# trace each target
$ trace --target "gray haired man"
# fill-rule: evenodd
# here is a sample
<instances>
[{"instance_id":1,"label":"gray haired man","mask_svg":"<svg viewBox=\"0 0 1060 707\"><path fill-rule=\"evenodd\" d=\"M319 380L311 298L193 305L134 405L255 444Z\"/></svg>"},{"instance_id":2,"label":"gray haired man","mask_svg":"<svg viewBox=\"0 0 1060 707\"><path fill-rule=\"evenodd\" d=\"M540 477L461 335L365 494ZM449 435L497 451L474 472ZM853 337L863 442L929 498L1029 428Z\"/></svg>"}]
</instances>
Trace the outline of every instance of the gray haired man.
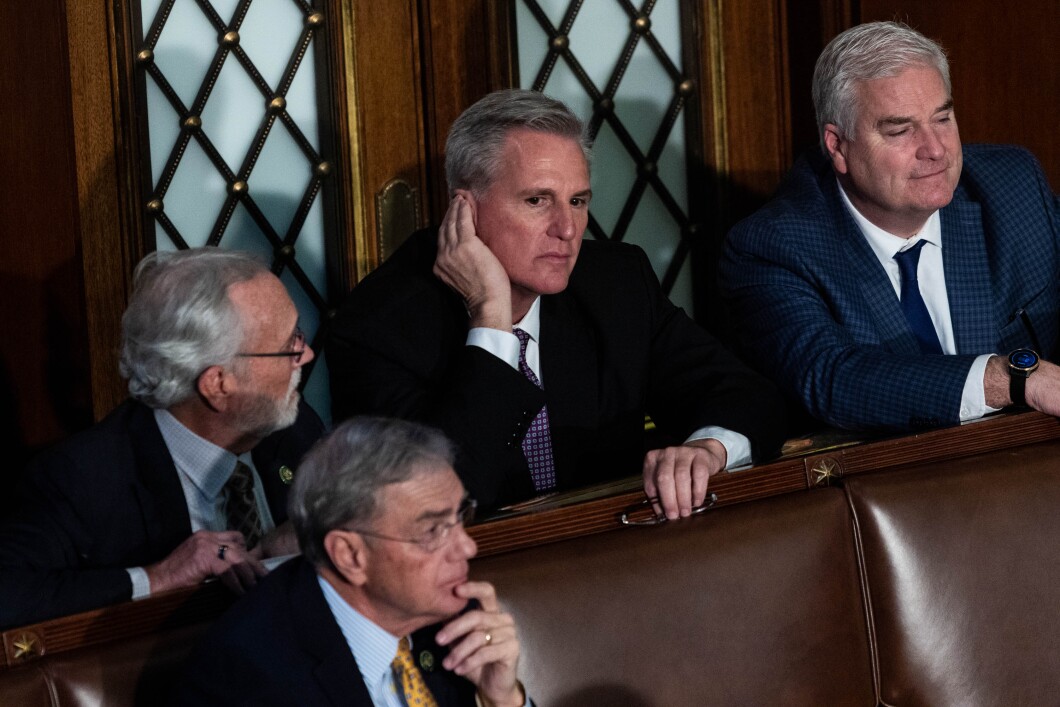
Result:
<instances>
[{"instance_id":1,"label":"gray haired man","mask_svg":"<svg viewBox=\"0 0 1060 707\"><path fill-rule=\"evenodd\" d=\"M954 425L1018 403L1052 415L1060 414L1060 368L1051 362L1060 350L1060 205L1035 158L1020 147L993 145L961 145L946 56L938 44L900 22L874 22L850 28L833 39L818 58L812 88L822 146L797 162L771 202L731 230L719 268L722 290L729 299L739 340L750 363L772 377L809 415L834 427L857 430L912 430Z\"/></svg>"},{"instance_id":2,"label":"gray haired man","mask_svg":"<svg viewBox=\"0 0 1060 707\"><path fill-rule=\"evenodd\" d=\"M253 256L209 247L171 253L152 253L137 267L133 294L123 320L121 367L132 398L90 429L76 435L31 463L13 517L0 528L0 626L18 625L195 584L215 575L240 592L265 573L262 558L294 551L293 535L275 529L286 521L286 492L299 458L324 431L318 416L299 400L300 369L314 358L298 326L297 311L278 278Z\"/></svg>"},{"instance_id":3,"label":"gray haired man","mask_svg":"<svg viewBox=\"0 0 1060 707\"><path fill-rule=\"evenodd\" d=\"M512 616L500 611L492 585L468 580L469 563L477 547L464 528L475 507L453 469L453 448L440 432L414 423L378 418L356 418L341 425L307 455L290 496L290 513L304 556L284 564L223 618L204 639L187 673L178 703L192 705L269 704L353 705L359 707L476 705L524 705L527 699L515 675L520 649Z\"/></svg>"},{"instance_id":4,"label":"gray haired man","mask_svg":"<svg viewBox=\"0 0 1060 707\"><path fill-rule=\"evenodd\" d=\"M423 421L443 429L461 447L455 468L485 508L495 508L537 495L642 473L645 492L668 518L686 517L706 501L709 477L774 453L784 433L775 389L750 371L665 296L645 254L636 245L584 239L591 197L587 139L581 122L563 103L529 90L494 92L472 105L454 122L446 146L446 171L452 200L438 230L418 232L352 291L334 321L328 353L334 415L381 414ZM643 429L647 412L665 437L651 445Z\"/></svg>"}]
</instances>

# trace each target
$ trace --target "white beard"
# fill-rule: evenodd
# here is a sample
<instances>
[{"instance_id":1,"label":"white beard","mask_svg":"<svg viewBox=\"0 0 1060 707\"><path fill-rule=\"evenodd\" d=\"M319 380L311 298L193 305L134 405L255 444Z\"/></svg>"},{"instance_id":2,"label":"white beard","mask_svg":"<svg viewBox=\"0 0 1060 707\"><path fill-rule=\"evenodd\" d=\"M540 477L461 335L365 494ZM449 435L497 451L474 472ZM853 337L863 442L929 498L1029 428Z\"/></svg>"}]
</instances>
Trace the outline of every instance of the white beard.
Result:
<instances>
[{"instance_id":1,"label":"white beard","mask_svg":"<svg viewBox=\"0 0 1060 707\"><path fill-rule=\"evenodd\" d=\"M242 432L256 437L263 438L274 432L284 429L293 425L298 415L300 395L298 388L301 377L301 368L297 368L292 375L286 395L283 400L278 401L264 395L257 394L249 401L236 424Z\"/></svg>"}]
</instances>

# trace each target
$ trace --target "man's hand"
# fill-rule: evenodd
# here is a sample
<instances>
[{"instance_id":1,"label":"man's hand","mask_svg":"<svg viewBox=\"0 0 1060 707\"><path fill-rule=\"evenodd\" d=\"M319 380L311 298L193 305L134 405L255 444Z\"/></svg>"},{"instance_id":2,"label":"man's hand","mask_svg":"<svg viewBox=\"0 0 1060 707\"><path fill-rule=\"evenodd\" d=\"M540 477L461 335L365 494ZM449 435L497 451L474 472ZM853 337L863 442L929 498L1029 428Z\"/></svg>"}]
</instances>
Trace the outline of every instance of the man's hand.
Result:
<instances>
[{"instance_id":1,"label":"man's hand","mask_svg":"<svg viewBox=\"0 0 1060 707\"><path fill-rule=\"evenodd\" d=\"M726 449L717 439L701 439L687 442L683 445L649 451L645 457L643 471L645 493L651 499L658 499L652 504L657 514L663 514L669 520L691 516L692 509L704 503L706 497L709 477L724 469L727 457Z\"/></svg>"},{"instance_id":2,"label":"man's hand","mask_svg":"<svg viewBox=\"0 0 1060 707\"><path fill-rule=\"evenodd\" d=\"M524 704L524 696L516 674L520 648L514 621L511 615L500 611L494 588L487 582L468 582L455 588L458 597L478 600L481 608L463 613L446 624L435 638L440 645L451 645L450 652L442 664L445 668L468 679L478 688L479 696L485 704L500 707L509 705L516 707Z\"/></svg>"},{"instance_id":3,"label":"man's hand","mask_svg":"<svg viewBox=\"0 0 1060 707\"><path fill-rule=\"evenodd\" d=\"M458 191L451 202L438 233L437 254L433 269L435 275L462 297L471 317L470 327L486 327L512 332L511 285L503 266L476 233L473 210L467 192Z\"/></svg>"},{"instance_id":4,"label":"man's hand","mask_svg":"<svg viewBox=\"0 0 1060 707\"><path fill-rule=\"evenodd\" d=\"M208 578L216 576L234 592L240 595L256 584L258 577L264 576L267 572L263 565L246 550L244 537L237 531L198 531L185 540L165 559L144 568L148 577L152 594L178 588L198 585Z\"/></svg>"}]
</instances>

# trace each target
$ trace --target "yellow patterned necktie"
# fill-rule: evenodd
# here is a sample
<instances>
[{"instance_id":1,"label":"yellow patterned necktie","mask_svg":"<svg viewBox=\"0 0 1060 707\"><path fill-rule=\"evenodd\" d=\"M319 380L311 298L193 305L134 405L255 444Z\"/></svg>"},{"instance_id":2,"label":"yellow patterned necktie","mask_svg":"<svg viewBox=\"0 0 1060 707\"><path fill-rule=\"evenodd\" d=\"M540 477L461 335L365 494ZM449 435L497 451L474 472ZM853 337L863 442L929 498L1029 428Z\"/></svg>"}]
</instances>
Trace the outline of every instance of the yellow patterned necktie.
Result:
<instances>
[{"instance_id":1,"label":"yellow patterned necktie","mask_svg":"<svg viewBox=\"0 0 1060 707\"><path fill-rule=\"evenodd\" d=\"M420 672L414 664L409 641L407 637L402 637L399 643L397 654L391 664L392 668L399 677L406 703L410 707L437 707L437 703L426 685Z\"/></svg>"}]
</instances>

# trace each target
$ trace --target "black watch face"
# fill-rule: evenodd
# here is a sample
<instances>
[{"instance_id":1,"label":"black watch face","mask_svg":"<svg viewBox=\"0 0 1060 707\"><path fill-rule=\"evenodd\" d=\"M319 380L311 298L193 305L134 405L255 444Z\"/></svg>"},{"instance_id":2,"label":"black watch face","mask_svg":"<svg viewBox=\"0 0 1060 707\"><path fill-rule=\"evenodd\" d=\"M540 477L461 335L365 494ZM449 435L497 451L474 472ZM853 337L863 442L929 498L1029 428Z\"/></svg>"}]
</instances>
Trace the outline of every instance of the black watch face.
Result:
<instances>
[{"instance_id":1,"label":"black watch face","mask_svg":"<svg viewBox=\"0 0 1060 707\"><path fill-rule=\"evenodd\" d=\"M1009 361L1012 366L1021 369L1027 369L1032 368L1038 363L1039 359L1036 353L1028 349L1019 349L1009 354Z\"/></svg>"}]
</instances>

